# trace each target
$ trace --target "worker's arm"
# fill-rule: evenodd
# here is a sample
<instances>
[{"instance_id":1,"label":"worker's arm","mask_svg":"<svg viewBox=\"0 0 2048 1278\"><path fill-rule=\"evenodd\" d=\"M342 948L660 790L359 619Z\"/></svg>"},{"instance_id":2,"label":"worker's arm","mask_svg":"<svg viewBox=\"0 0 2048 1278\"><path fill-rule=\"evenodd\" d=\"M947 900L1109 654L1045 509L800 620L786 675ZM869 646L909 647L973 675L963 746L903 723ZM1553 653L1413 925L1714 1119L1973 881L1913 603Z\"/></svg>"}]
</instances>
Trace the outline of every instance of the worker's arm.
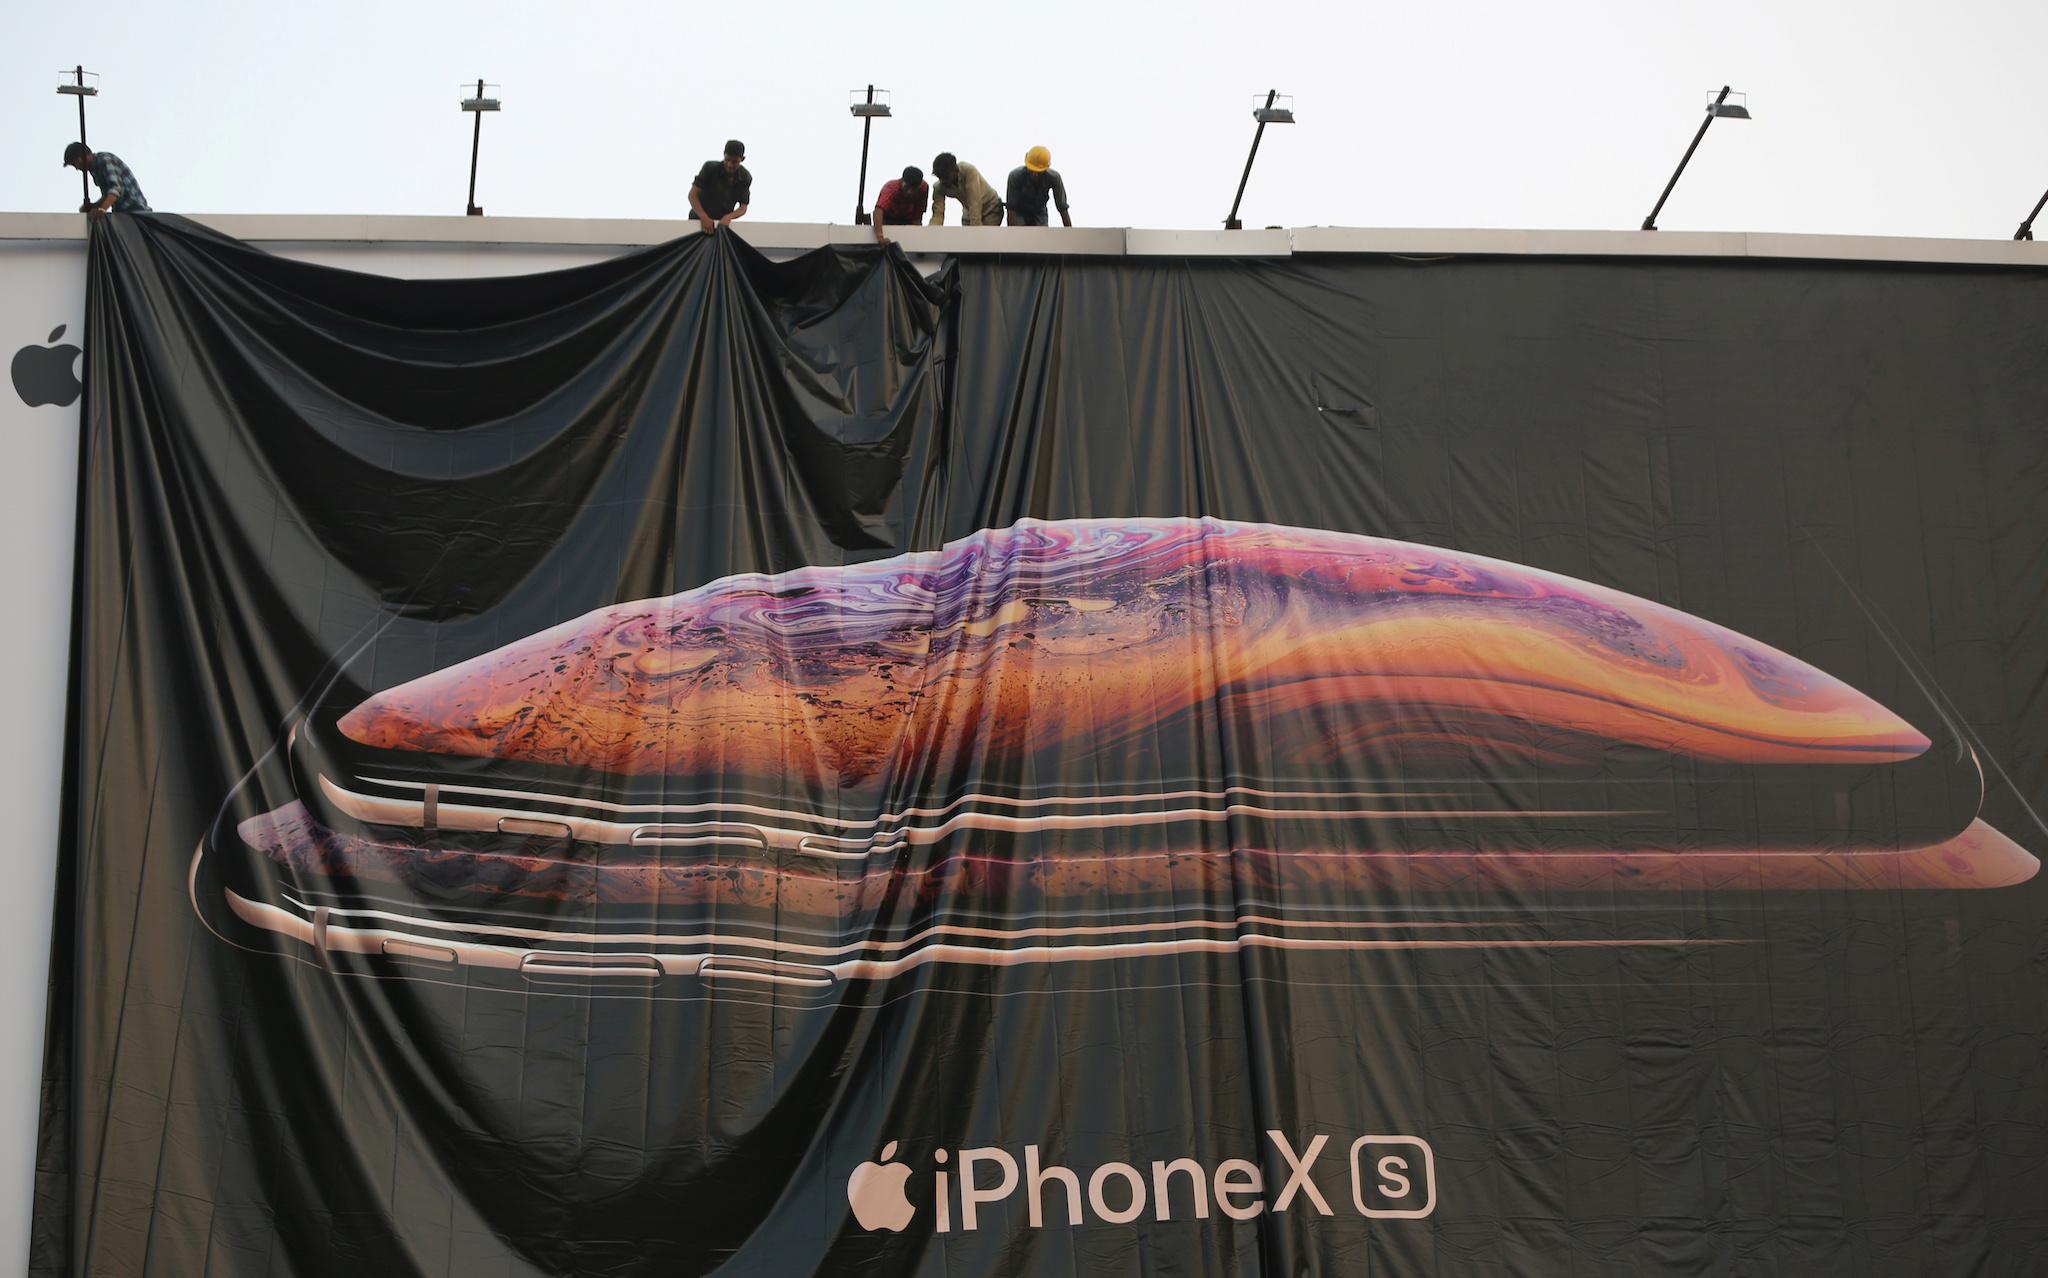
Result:
<instances>
[{"instance_id":1,"label":"worker's arm","mask_svg":"<svg viewBox=\"0 0 2048 1278\"><path fill-rule=\"evenodd\" d=\"M106 180L102 181L100 168L90 170L94 183L100 185L102 193L98 201L83 206L82 210L95 219L105 216L122 194L118 181L109 176Z\"/></svg>"},{"instance_id":2,"label":"worker's arm","mask_svg":"<svg viewBox=\"0 0 2048 1278\"><path fill-rule=\"evenodd\" d=\"M704 233L713 233L716 229L716 223L705 211L702 204L699 189L693 181L689 194L689 203Z\"/></svg>"},{"instance_id":3,"label":"worker's arm","mask_svg":"<svg viewBox=\"0 0 2048 1278\"><path fill-rule=\"evenodd\" d=\"M748 173L746 182L733 192L734 197L734 206L719 222L719 226L725 226L742 217L747 213L751 197L751 175Z\"/></svg>"},{"instance_id":4,"label":"worker's arm","mask_svg":"<svg viewBox=\"0 0 2048 1278\"><path fill-rule=\"evenodd\" d=\"M1064 226L1071 227L1073 223L1070 215L1063 180L1055 170L1051 173L1053 198Z\"/></svg>"},{"instance_id":5,"label":"worker's arm","mask_svg":"<svg viewBox=\"0 0 2048 1278\"><path fill-rule=\"evenodd\" d=\"M945 224L945 197L942 186L934 185L932 189L932 213L928 225L940 226ZM963 202L963 211L965 206Z\"/></svg>"}]
</instances>

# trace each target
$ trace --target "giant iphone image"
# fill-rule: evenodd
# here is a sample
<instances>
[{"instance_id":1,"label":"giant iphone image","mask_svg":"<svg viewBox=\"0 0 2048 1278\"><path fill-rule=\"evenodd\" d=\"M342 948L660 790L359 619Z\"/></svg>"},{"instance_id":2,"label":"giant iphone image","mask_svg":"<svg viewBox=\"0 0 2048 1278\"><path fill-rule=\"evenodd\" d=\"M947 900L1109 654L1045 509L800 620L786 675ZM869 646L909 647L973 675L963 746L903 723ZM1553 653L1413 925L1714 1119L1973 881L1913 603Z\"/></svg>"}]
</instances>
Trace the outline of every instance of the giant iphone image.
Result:
<instances>
[{"instance_id":1,"label":"giant iphone image","mask_svg":"<svg viewBox=\"0 0 2048 1278\"><path fill-rule=\"evenodd\" d=\"M889 561L725 578L678 595L609 606L397 687L362 687L351 662L321 686L223 806L192 864L193 904L222 937L348 972L658 997L758 994L828 1000L848 983L1022 966L1165 961L1196 953L1532 943L1429 908L1433 900L1587 887L1999 887L2032 876L2035 858L1978 818L1985 785L1974 751L1924 680L1893 680L1911 703L1886 705L1807 663L1709 621L1593 584L1469 554L1342 533L1204 519L1023 521Z\"/></svg>"}]
</instances>

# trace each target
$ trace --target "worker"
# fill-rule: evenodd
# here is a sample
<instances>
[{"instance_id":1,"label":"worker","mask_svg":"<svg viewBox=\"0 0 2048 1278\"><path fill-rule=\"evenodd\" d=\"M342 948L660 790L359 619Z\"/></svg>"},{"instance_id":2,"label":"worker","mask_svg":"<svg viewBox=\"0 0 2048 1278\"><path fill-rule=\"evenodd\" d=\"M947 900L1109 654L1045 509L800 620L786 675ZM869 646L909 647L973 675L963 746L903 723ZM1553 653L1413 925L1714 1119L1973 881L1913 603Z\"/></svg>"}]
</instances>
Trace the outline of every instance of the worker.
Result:
<instances>
[{"instance_id":1,"label":"worker","mask_svg":"<svg viewBox=\"0 0 2048 1278\"><path fill-rule=\"evenodd\" d=\"M958 161L951 152L942 152L933 160L932 171L938 181L932 192L932 211L930 226L944 225L945 202L949 197L960 203L962 211L962 224L966 226L1002 226L1003 203L973 164Z\"/></svg>"},{"instance_id":2,"label":"worker","mask_svg":"<svg viewBox=\"0 0 2048 1278\"><path fill-rule=\"evenodd\" d=\"M689 193L689 202L704 234L711 234L747 213L751 192L751 172L744 167L745 147L741 141L735 139L725 142L722 161L706 161L696 176Z\"/></svg>"},{"instance_id":3,"label":"worker","mask_svg":"<svg viewBox=\"0 0 2048 1278\"><path fill-rule=\"evenodd\" d=\"M922 223L927 207L929 188L922 171L914 166L906 166L899 178L885 183L876 199L872 220L877 243L886 243L885 224L916 226Z\"/></svg>"},{"instance_id":4,"label":"worker","mask_svg":"<svg viewBox=\"0 0 2048 1278\"><path fill-rule=\"evenodd\" d=\"M1063 182L1059 173L1052 169L1049 148L1034 145L1026 152L1024 164L1009 173L1007 184L1008 225L1013 226L1049 226L1047 207L1049 194L1065 226L1073 226Z\"/></svg>"},{"instance_id":5,"label":"worker","mask_svg":"<svg viewBox=\"0 0 2048 1278\"><path fill-rule=\"evenodd\" d=\"M96 221L112 211L127 213L152 212L132 172L116 154L108 151L94 152L82 142L71 142L65 150L63 164L90 175L101 191L101 198L95 203L82 204L80 209Z\"/></svg>"}]
</instances>

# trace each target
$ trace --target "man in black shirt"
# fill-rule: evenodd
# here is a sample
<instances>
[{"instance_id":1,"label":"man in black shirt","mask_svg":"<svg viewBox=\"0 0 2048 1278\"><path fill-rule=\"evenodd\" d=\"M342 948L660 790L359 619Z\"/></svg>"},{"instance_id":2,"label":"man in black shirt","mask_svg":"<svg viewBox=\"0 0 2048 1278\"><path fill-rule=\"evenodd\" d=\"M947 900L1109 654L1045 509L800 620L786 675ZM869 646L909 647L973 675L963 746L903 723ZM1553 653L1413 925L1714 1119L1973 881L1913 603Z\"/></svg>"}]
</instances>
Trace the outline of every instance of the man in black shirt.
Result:
<instances>
[{"instance_id":1,"label":"man in black shirt","mask_svg":"<svg viewBox=\"0 0 2048 1278\"><path fill-rule=\"evenodd\" d=\"M740 140L730 140L725 143L723 161L707 161L694 179L689 195L690 205L704 232L708 234L746 214L751 194L751 174L743 165L745 149Z\"/></svg>"},{"instance_id":2,"label":"man in black shirt","mask_svg":"<svg viewBox=\"0 0 2048 1278\"><path fill-rule=\"evenodd\" d=\"M1007 184L1006 202L1010 226L1048 226L1048 196L1056 207L1065 226L1072 226L1065 187L1059 173L1050 167L1051 154L1045 146L1034 146L1026 153L1025 164L1011 171Z\"/></svg>"}]
</instances>

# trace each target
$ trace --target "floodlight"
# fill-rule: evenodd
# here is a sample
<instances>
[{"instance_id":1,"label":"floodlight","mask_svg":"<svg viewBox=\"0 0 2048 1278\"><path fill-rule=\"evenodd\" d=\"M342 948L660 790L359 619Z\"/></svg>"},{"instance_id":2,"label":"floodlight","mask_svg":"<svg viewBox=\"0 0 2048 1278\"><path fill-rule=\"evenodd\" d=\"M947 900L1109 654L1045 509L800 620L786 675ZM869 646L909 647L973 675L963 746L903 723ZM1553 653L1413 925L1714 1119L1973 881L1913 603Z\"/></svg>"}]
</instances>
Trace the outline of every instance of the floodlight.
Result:
<instances>
[{"instance_id":1,"label":"floodlight","mask_svg":"<svg viewBox=\"0 0 2048 1278\"><path fill-rule=\"evenodd\" d=\"M1752 118L1746 106L1746 93L1733 93L1725 87L1716 95L1711 92L1707 110L1713 117L1748 120ZM1731 96L1741 101L1726 101Z\"/></svg>"},{"instance_id":2,"label":"floodlight","mask_svg":"<svg viewBox=\"0 0 2048 1278\"><path fill-rule=\"evenodd\" d=\"M858 88L849 90L849 113L856 118L890 118L892 114L888 90L878 90L872 85L863 90Z\"/></svg>"}]
</instances>

